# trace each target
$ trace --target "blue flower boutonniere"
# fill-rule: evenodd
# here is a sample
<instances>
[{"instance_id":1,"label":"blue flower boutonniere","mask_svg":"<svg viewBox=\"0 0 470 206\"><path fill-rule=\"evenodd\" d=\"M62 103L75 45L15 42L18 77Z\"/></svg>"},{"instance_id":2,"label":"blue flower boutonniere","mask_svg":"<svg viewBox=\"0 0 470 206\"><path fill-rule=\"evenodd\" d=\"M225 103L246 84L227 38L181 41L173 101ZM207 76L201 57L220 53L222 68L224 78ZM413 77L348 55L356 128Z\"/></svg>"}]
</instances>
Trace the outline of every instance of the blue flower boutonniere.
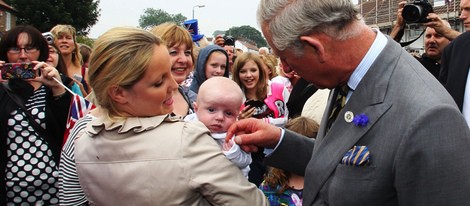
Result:
<instances>
[{"instance_id":1,"label":"blue flower boutonniere","mask_svg":"<svg viewBox=\"0 0 470 206\"><path fill-rule=\"evenodd\" d=\"M369 120L368 116L364 114L359 114L361 115L356 115L353 119L354 126L355 125L361 127L362 127L366 126L369 122Z\"/></svg>"}]
</instances>

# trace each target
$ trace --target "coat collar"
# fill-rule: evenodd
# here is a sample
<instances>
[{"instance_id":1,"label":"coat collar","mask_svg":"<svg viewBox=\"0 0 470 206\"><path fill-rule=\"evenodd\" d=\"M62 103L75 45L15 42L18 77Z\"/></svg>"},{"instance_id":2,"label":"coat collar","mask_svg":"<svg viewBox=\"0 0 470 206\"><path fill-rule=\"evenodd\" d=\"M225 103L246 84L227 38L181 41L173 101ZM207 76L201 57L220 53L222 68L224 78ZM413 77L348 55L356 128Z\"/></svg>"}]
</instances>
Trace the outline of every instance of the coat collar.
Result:
<instances>
[{"instance_id":1,"label":"coat collar","mask_svg":"<svg viewBox=\"0 0 470 206\"><path fill-rule=\"evenodd\" d=\"M165 121L179 121L178 118L171 117L167 114L168 115L164 115L149 117L137 117L119 118L115 118L111 119L108 115L103 115L93 120L86 128L86 132L92 136L96 136L103 130L107 131L116 130L118 134L126 133L132 130L132 131L136 133L140 133L144 131L154 129Z\"/></svg>"}]
</instances>

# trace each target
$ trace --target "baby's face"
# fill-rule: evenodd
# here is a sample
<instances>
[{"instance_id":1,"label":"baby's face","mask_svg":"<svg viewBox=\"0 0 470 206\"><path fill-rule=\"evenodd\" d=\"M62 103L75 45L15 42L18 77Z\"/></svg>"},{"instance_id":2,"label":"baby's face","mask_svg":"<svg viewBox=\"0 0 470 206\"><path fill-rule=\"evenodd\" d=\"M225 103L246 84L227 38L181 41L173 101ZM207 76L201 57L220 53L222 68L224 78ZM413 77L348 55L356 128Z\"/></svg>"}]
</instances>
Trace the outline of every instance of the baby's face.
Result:
<instances>
[{"instance_id":1,"label":"baby's face","mask_svg":"<svg viewBox=\"0 0 470 206\"><path fill-rule=\"evenodd\" d=\"M215 99L207 101L203 100L203 101L198 102L197 109L196 113L199 120L213 133L221 133L226 132L231 125L236 121L238 116L240 107L240 103L235 102L232 100L225 98L223 98L218 101Z\"/></svg>"}]
</instances>

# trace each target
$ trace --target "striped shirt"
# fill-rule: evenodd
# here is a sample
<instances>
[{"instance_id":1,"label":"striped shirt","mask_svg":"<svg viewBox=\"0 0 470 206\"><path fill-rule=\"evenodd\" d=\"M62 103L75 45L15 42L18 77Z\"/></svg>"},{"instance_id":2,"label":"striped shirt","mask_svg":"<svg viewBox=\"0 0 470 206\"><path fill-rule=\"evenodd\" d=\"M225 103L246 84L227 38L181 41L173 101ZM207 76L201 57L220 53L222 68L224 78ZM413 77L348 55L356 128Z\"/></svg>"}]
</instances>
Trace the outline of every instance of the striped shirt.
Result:
<instances>
[{"instance_id":1,"label":"striped shirt","mask_svg":"<svg viewBox=\"0 0 470 206\"><path fill-rule=\"evenodd\" d=\"M59 195L60 205L67 206L86 205L88 201L79 181L75 160L75 145L74 143L78 136L80 136L84 131L86 127L87 123L91 122L94 117L88 114L84 117L78 120L72 129L66 143L63 147L61 157L59 168Z\"/></svg>"}]
</instances>

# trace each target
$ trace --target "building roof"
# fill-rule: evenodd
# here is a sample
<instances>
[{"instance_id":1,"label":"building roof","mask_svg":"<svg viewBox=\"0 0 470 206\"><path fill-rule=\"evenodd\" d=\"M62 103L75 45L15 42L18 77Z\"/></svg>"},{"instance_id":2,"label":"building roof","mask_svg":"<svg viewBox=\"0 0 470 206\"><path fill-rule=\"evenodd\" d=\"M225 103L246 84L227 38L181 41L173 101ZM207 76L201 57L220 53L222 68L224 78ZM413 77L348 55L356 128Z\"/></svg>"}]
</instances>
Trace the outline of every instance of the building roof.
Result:
<instances>
[{"instance_id":1,"label":"building roof","mask_svg":"<svg viewBox=\"0 0 470 206\"><path fill-rule=\"evenodd\" d=\"M238 39L238 41L250 50L257 51L258 51L258 50L257 46L256 46L249 42L245 40L240 39L239 41Z\"/></svg>"}]
</instances>

